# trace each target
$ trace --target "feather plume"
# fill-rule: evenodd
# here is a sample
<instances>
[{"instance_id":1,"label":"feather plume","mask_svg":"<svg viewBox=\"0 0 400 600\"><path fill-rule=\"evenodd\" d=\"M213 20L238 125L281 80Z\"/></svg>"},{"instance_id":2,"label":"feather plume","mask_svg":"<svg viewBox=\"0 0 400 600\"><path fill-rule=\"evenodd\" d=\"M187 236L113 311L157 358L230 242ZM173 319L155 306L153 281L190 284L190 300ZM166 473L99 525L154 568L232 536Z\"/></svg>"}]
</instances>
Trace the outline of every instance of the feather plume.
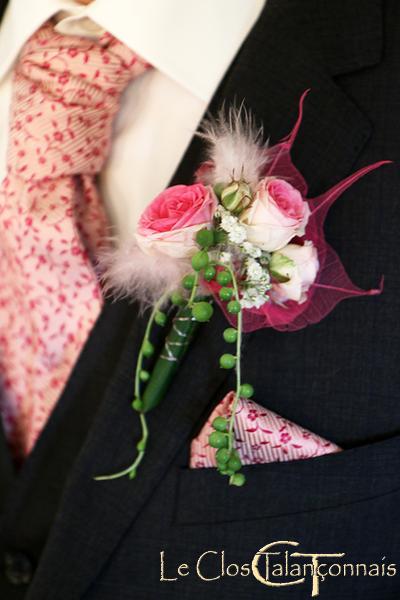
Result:
<instances>
[{"instance_id":1,"label":"feather plume","mask_svg":"<svg viewBox=\"0 0 400 600\"><path fill-rule=\"evenodd\" d=\"M185 260L179 260L163 255L152 256L144 253L133 241L122 244L119 248L110 248L102 251L98 258L104 292L117 298L130 297L137 299L143 307L153 305L162 295L175 289L184 275L190 270L190 264Z\"/></svg>"},{"instance_id":2,"label":"feather plume","mask_svg":"<svg viewBox=\"0 0 400 600\"><path fill-rule=\"evenodd\" d=\"M258 126L253 115L242 103L239 108L232 106L227 112L223 105L216 119L210 118L204 122L198 134L208 144L208 153L207 158L213 166L205 174L207 184L228 183L233 179L242 179L252 186L256 186L262 175L263 170L269 159L268 148L268 141L263 144L263 126Z\"/></svg>"}]
</instances>

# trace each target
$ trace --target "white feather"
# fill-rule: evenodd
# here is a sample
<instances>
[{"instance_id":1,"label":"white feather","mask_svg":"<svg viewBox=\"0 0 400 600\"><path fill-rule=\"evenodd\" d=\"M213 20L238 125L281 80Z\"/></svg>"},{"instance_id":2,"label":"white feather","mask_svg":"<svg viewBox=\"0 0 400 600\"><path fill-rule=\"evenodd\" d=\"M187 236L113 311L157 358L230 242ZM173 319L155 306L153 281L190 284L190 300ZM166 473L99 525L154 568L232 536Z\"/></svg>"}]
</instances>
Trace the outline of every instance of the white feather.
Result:
<instances>
[{"instance_id":1,"label":"white feather","mask_svg":"<svg viewBox=\"0 0 400 600\"><path fill-rule=\"evenodd\" d=\"M182 278L190 269L190 264L184 260L179 260L163 255L152 256L143 253L141 249L133 242L123 244L118 248L112 248L101 251L98 260L105 293L111 293L115 298L128 297L137 299L142 306L153 305L164 293L171 292L177 287Z\"/></svg>"},{"instance_id":2,"label":"white feather","mask_svg":"<svg viewBox=\"0 0 400 600\"><path fill-rule=\"evenodd\" d=\"M228 183L233 180L242 179L255 188L261 177L263 169L269 160L268 151L268 142L263 143L263 127L257 126L254 116L242 105L238 108L233 106L227 112L223 106L216 119L209 119L204 122L198 135L205 140L208 146L208 153L207 158L213 165L212 169L206 174L207 184Z\"/></svg>"}]
</instances>

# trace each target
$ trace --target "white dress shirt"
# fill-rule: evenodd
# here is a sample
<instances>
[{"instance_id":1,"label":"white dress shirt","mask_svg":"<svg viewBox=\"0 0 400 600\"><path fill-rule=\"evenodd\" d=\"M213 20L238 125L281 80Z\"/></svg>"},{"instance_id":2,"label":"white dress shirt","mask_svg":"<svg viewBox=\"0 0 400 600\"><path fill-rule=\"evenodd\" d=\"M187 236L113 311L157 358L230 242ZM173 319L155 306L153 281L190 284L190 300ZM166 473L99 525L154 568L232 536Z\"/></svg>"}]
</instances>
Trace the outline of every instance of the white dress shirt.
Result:
<instances>
[{"instance_id":1,"label":"white dress shirt","mask_svg":"<svg viewBox=\"0 0 400 600\"><path fill-rule=\"evenodd\" d=\"M115 123L111 155L101 175L100 183L102 195L116 233L122 239L132 234L142 210L161 191L167 186L185 151L220 81L262 10L265 0L95 0L86 7L71 0L10 0L0 28L0 181L5 177L9 116L13 66L24 43L41 24L51 17L57 16L59 32L95 37L105 29L153 65L152 69L129 85L122 99L121 109Z\"/></svg>"}]
</instances>

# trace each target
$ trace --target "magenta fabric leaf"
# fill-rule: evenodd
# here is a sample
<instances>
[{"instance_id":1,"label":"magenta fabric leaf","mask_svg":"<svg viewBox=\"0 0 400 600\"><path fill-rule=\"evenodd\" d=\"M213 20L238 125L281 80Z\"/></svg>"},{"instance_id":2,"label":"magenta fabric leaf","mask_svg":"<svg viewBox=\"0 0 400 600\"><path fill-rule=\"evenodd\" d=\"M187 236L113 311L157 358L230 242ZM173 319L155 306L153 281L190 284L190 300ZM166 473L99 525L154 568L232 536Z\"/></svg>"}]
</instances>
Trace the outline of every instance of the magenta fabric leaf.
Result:
<instances>
[{"instance_id":1,"label":"magenta fabric leaf","mask_svg":"<svg viewBox=\"0 0 400 600\"><path fill-rule=\"evenodd\" d=\"M289 136L267 151L270 157L263 177L277 177L285 179L300 191L303 197L309 204L311 213L304 236L296 239L296 243L301 245L306 241L311 241L317 250L319 262L319 270L315 281L307 293L307 300L301 304L290 300L282 304L271 301L258 308L247 309L243 311L243 331L249 332L268 327L281 331L294 331L319 322L341 301L347 298L380 294L383 289L383 276L377 288L366 290L359 288L350 280L340 259L332 247L327 243L324 233L324 223L330 207L346 190L364 176L391 161L380 161L362 168L316 198L307 198L308 189L306 181L292 162L291 151L302 121L304 101L308 91L301 97L297 122ZM213 285L215 297L231 323L236 325L236 319L227 313L223 303L219 301L217 294L219 287Z\"/></svg>"}]
</instances>

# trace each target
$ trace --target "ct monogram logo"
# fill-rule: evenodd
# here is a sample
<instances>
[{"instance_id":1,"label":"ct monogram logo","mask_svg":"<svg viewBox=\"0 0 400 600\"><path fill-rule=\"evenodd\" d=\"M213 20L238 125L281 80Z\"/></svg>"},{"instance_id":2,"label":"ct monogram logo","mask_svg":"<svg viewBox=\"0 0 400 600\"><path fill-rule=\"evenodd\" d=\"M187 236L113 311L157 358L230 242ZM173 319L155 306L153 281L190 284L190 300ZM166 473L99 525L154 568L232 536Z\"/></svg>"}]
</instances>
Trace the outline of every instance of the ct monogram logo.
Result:
<instances>
[{"instance_id":1,"label":"ct monogram logo","mask_svg":"<svg viewBox=\"0 0 400 600\"><path fill-rule=\"evenodd\" d=\"M285 566L281 565L277 565L271 566L271 557L282 557L282 551L271 551L272 548L276 548L282 545L296 547L300 544L294 541L277 541L266 545L257 552L254 556L251 565L251 569L254 577L262 584L269 587L285 587L303 584L306 580L305 576L300 577L289 581L272 581L270 577L280 575L287 578L293 576L295 570L290 568L288 559L292 557L301 558L310 558L312 567L310 570L312 579L312 597L319 597L320 589L320 578L326 576L320 572L320 567L328 565L320 565L319 558L342 558L346 553L305 553L295 552L293 553L285 552ZM264 560L261 561L262 556Z\"/></svg>"}]
</instances>

